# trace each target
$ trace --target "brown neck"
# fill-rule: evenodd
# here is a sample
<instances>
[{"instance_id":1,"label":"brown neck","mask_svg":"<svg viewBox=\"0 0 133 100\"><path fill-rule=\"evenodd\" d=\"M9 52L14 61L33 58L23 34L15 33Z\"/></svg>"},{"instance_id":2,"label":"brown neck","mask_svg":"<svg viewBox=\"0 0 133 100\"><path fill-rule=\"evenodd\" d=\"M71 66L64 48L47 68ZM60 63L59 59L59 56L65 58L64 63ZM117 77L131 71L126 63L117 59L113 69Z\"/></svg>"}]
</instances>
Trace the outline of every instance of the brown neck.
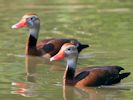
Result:
<instances>
[{"instance_id":1,"label":"brown neck","mask_svg":"<svg viewBox=\"0 0 133 100\"><path fill-rule=\"evenodd\" d=\"M37 40L34 36L30 35L29 36L26 46L26 54L31 55L36 52L37 49L36 48Z\"/></svg>"},{"instance_id":2,"label":"brown neck","mask_svg":"<svg viewBox=\"0 0 133 100\"><path fill-rule=\"evenodd\" d=\"M68 80L72 80L73 82L75 71L75 69L68 67L67 68L65 72L65 79Z\"/></svg>"},{"instance_id":3,"label":"brown neck","mask_svg":"<svg viewBox=\"0 0 133 100\"><path fill-rule=\"evenodd\" d=\"M27 43L28 48L36 48L36 46L37 40L34 36L30 35L28 41L28 45Z\"/></svg>"},{"instance_id":4,"label":"brown neck","mask_svg":"<svg viewBox=\"0 0 133 100\"><path fill-rule=\"evenodd\" d=\"M39 20L35 22L33 26L34 27L29 27L29 36L28 41L26 45L26 54L31 55L38 55L38 51L36 47L38 36L40 28L40 24Z\"/></svg>"},{"instance_id":5,"label":"brown neck","mask_svg":"<svg viewBox=\"0 0 133 100\"><path fill-rule=\"evenodd\" d=\"M64 80L65 84L70 85L74 85L75 83L75 78L74 80L76 66L77 60L77 58L73 58L75 59L67 59L67 65L64 75Z\"/></svg>"},{"instance_id":6,"label":"brown neck","mask_svg":"<svg viewBox=\"0 0 133 100\"><path fill-rule=\"evenodd\" d=\"M74 69L67 67L67 68L64 74L64 84L67 85L74 85L75 83L74 77L75 73L75 69Z\"/></svg>"}]
</instances>

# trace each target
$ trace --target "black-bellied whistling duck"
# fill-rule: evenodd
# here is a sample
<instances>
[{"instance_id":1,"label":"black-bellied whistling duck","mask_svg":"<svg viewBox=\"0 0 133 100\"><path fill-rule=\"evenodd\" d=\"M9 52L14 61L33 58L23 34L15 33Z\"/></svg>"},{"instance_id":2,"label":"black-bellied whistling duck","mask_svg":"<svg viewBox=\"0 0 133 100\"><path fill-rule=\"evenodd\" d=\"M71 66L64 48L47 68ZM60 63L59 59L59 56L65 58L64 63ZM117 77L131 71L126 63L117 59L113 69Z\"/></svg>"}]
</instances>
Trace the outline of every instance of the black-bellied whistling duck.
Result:
<instances>
[{"instance_id":1,"label":"black-bellied whistling duck","mask_svg":"<svg viewBox=\"0 0 133 100\"><path fill-rule=\"evenodd\" d=\"M14 29L21 28L27 26L29 30L29 36L28 41L26 45L26 55L42 56L50 57L56 54L56 52L57 54L63 44L66 43L72 42L76 45L78 45L78 50L79 52L83 49L88 47L88 45L81 44L80 42L74 39L48 39L41 41L38 43L37 44L38 35L40 27L40 22L39 18L36 14L31 13L24 15L20 21L16 24L11 27Z\"/></svg>"},{"instance_id":2,"label":"black-bellied whistling duck","mask_svg":"<svg viewBox=\"0 0 133 100\"><path fill-rule=\"evenodd\" d=\"M67 66L64 74L64 81L66 85L72 85L76 87L94 86L106 85L110 85L118 83L123 79L128 76L129 76L130 72L120 73L121 70L123 70L125 69L119 66L101 66L91 67L85 68L81 70L75 74L76 67L78 56L78 51L76 46L70 43L68 43L64 44L61 48L61 49L56 55L49 59L52 61L55 60L63 59L62 58L66 57L67 62Z\"/></svg>"}]
</instances>

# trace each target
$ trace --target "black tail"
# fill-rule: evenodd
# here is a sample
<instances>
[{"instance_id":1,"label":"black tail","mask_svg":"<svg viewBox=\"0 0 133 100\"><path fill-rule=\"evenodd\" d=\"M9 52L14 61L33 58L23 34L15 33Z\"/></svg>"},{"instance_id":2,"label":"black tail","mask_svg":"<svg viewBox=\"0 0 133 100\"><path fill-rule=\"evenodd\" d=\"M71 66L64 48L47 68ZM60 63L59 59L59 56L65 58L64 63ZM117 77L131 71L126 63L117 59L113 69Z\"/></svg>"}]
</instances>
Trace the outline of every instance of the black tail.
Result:
<instances>
[{"instance_id":1,"label":"black tail","mask_svg":"<svg viewBox=\"0 0 133 100\"><path fill-rule=\"evenodd\" d=\"M127 72L119 74L119 76L120 80L125 78L129 76L131 73L130 72Z\"/></svg>"},{"instance_id":2,"label":"black tail","mask_svg":"<svg viewBox=\"0 0 133 100\"><path fill-rule=\"evenodd\" d=\"M112 84L114 84L118 83L123 79L127 77L131 74L130 72L127 72L119 74L119 77L115 78L112 82Z\"/></svg>"},{"instance_id":3,"label":"black tail","mask_svg":"<svg viewBox=\"0 0 133 100\"><path fill-rule=\"evenodd\" d=\"M128 72L125 72L121 73L122 70L124 70L124 68L119 66L111 66L113 67L110 66L108 67L107 67L110 72L110 78L109 76L104 85L110 85L119 83L121 80L127 77L132 73Z\"/></svg>"},{"instance_id":4,"label":"black tail","mask_svg":"<svg viewBox=\"0 0 133 100\"><path fill-rule=\"evenodd\" d=\"M124 68L120 66L115 66L115 69L118 70L119 73L121 70L124 70Z\"/></svg>"},{"instance_id":5,"label":"black tail","mask_svg":"<svg viewBox=\"0 0 133 100\"><path fill-rule=\"evenodd\" d=\"M80 51L81 53L82 49L84 49L86 48L90 46L86 44L79 44L77 48L79 53Z\"/></svg>"}]
</instances>

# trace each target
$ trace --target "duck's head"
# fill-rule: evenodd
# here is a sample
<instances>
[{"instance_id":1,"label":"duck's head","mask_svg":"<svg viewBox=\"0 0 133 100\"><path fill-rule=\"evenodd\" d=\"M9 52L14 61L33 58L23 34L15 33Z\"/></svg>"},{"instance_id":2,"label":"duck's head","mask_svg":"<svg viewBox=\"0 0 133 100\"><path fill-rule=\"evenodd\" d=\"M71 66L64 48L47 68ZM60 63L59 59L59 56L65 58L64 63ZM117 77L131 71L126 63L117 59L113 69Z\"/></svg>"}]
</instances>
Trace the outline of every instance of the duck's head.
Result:
<instances>
[{"instance_id":1,"label":"duck's head","mask_svg":"<svg viewBox=\"0 0 133 100\"><path fill-rule=\"evenodd\" d=\"M78 56L78 53L77 46L71 43L65 43L61 48L59 52L54 56L50 58L50 61L59 60L63 58L72 59Z\"/></svg>"},{"instance_id":2,"label":"duck's head","mask_svg":"<svg viewBox=\"0 0 133 100\"><path fill-rule=\"evenodd\" d=\"M33 28L38 27L36 26L40 24L40 21L37 15L33 13L27 13L29 14L25 14L19 22L13 25L12 26L13 30L14 29L25 27L27 26L29 28Z\"/></svg>"}]
</instances>

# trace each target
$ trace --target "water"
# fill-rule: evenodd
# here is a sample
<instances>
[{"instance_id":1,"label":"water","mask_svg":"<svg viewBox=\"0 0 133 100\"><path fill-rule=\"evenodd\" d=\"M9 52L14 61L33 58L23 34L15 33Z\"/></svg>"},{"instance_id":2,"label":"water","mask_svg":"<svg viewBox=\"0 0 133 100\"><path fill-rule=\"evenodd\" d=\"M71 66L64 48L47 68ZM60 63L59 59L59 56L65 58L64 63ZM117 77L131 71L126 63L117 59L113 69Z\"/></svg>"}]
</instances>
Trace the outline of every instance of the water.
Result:
<instances>
[{"instance_id":1,"label":"water","mask_svg":"<svg viewBox=\"0 0 133 100\"><path fill-rule=\"evenodd\" d=\"M118 65L123 66L128 71L132 72L133 58L132 52L133 48L132 34L133 30L133 4L132 0L69 0L18 0L0 0L0 23L1 21L0 30L1 31L0 38L0 71L1 75L0 82L0 98L3 100L29 100L30 97L33 100L97 100L133 100L132 92L133 94L133 75L124 80L119 84L114 86L108 87L91 88L87 87L83 89L79 89L72 87L67 87L63 86L62 79L65 67L64 61L52 62L52 63L48 60L36 57L25 57L25 46L27 35L27 29L23 29L13 30L10 28L12 24L16 23L25 13L29 12L33 12L38 14L40 18L41 22L41 30L39 36L39 40L55 37L59 38L75 38L84 43L90 44L90 48L83 51L80 55L78 66L79 67L90 65Z\"/></svg>"}]
</instances>

